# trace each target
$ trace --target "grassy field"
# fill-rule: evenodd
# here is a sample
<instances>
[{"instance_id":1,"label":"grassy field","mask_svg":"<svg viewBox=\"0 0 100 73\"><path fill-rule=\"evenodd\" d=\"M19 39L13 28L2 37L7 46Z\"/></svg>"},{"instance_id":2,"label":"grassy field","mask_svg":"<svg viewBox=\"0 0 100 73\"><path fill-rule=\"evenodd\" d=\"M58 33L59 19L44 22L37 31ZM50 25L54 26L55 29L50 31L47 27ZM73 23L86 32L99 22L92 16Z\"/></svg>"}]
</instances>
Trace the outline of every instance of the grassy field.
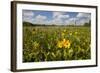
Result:
<instances>
[{"instance_id":1,"label":"grassy field","mask_svg":"<svg viewBox=\"0 0 100 73\"><path fill-rule=\"evenodd\" d=\"M91 58L91 51L90 53L91 47L90 48L91 43L91 32L90 27L69 27L65 26L67 27L61 26L33 26L29 27L31 26L24 26L23 29L23 62L33 62L50 61L56 61L73 60L86 60Z\"/></svg>"}]
</instances>

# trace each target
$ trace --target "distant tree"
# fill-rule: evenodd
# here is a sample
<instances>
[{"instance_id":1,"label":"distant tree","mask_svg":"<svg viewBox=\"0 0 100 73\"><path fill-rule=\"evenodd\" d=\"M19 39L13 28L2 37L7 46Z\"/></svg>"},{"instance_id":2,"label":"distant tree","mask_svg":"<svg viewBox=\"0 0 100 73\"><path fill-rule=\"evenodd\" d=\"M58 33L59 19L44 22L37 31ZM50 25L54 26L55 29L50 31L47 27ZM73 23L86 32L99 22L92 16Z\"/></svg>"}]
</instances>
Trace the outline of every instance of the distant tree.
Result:
<instances>
[{"instance_id":1,"label":"distant tree","mask_svg":"<svg viewBox=\"0 0 100 73\"><path fill-rule=\"evenodd\" d=\"M89 20L89 24L91 27L91 20Z\"/></svg>"},{"instance_id":2,"label":"distant tree","mask_svg":"<svg viewBox=\"0 0 100 73\"><path fill-rule=\"evenodd\" d=\"M89 22L84 23L84 26L91 26L91 20L89 20Z\"/></svg>"},{"instance_id":3,"label":"distant tree","mask_svg":"<svg viewBox=\"0 0 100 73\"><path fill-rule=\"evenodd\" d=\"M55 26L55 24L52 24L52 26Z\"/></svg>"},{"instance_id":4,"label":"distant tree","mask_svg":"<svg viewBox=\"0 0 100 73\"><path fill-rule=\"evenodd\" d=\"M29 22L23 22L23 26L33 26L33 24Z\"/></svg>"}]
</instances>

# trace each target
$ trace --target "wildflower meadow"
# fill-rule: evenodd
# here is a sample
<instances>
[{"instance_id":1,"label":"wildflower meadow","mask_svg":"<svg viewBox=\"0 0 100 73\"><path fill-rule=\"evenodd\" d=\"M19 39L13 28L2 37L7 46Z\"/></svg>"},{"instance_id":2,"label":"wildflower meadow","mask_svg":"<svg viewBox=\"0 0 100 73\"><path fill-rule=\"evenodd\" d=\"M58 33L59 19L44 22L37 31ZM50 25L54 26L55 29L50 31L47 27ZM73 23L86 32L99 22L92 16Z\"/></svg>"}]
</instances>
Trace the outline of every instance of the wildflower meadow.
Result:
<instances>
[{"instance_id":1,"label":"wildflower meadow","mask_svg":"<svg viewBox=\"0 0 100 73\"><path fill-rule=\"evenodd\" d=\"M75 26L76 27L66 26L24 26L23 29L23 62L34 62L51 61L56 61L73 60L86 60L91 58L91 46L90 48L91 42L91 31L90 27L87 27L83 26L79 27Z\"/></svg>"}]
</instances>

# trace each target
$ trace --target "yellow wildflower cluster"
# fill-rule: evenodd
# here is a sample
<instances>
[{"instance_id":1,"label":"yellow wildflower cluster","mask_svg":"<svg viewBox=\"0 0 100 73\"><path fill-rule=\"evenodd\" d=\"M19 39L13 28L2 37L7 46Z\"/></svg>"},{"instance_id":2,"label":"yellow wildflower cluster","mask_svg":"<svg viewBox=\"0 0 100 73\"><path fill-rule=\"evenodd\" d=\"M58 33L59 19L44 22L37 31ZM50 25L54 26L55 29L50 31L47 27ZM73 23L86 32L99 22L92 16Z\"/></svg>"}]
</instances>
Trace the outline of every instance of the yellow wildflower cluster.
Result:
<instances>
[{"instance_id":1,"label":"yellow wildflower cluster","mask_svg":"<svg viewBox=\"0 0 100 73\"><path fill-rule=\"evenodd\" d=\"M64 36L66 31L65 28L61 34L63 36Z\"/></svg>"},{"instance_id":2,"label":"yellow wildflower cluster","mask_svg":"<svg viewBox=\"0 0 100 73\"><path fill-rule=\"evenodd\" d=\"M32 34L35 34L35 31L33 31Z\"/></svg>"},{"instance_id":3,"label":"yellow wildflower cluster","mask_svg":"<svg viewBox=\"0 0 100 73\"><path fill-rule=\"evenodd\" d=\"M72 34L73 33L69 33L70 37Z\"/></svg>"},{"instance_id":4,"label":"yellow wildflower cluster","mask_svg":"<svg viewBox=\"0 0 100 73\"><path fill-rule=\"evenodd\" d=\"M35 48L36 46L36 48L39 47L39 43L35 41L33 44Z\"/></svg>"},{"instance_id":5,"label":"yellow wildflower cluster","mask_svg":"<svg viewBox=\"0 0 100 73\"><path fill-rule=\"evenodd\" d=\"M70 44L71 45L69 40L63 39L62 41L58 41L57 46L59 48L70 48Z\"/></svg>"},{"instance_id":6,"label":"yellow wildflower cluster","mask_svg":"<svg viewBox=\"0 0 100 73\"><path fill-rule=\"evenodd\" d=\"M75 32L75 34L78 34L78 32Z\"/></svg>"},{"instance_id":7,"label":"yellow wildflower cluster","mask_svg":"<svg viewBox=\"0 0 100 73\"><path fill-rule=\"evenodd\" d=\"M66 32L66 30L63 30L63 32Z\"/></svg>"},{"instance_id":8,"label":"yellow wildflower cluster","mask_svg":"<svg viewBox=\"0 0 100 73\"><path fill-rule=\"evenodd\" d=\"M64 33L60 34L63 36L66 34Z\"/></svg>"}]
</instances>

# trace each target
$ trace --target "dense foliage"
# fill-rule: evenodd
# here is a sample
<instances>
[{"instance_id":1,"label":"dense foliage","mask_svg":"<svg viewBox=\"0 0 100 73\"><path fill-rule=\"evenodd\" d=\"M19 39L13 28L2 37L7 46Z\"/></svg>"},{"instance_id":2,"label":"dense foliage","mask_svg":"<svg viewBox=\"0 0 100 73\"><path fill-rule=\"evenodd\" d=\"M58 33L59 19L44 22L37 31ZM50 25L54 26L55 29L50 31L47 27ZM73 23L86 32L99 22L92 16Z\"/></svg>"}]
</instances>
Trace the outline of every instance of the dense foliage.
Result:
<instances>
[{"instance_id":1,"label":"dense foliage","mask_svg":"<svg viewBox=\"0 0 100 73\"><path fill-rule=\"evenodd\" d=\"M90 27L71 27L65 26L67 27L61 26L63 27L59 26L46 26L48 27L40 26L24 26L23 29L23 62L33 62L50 61L54 61L71 60L83 60L90 59L91 57L90 47L91 43L91 38Z\"/></svg>"}]
</instances>

